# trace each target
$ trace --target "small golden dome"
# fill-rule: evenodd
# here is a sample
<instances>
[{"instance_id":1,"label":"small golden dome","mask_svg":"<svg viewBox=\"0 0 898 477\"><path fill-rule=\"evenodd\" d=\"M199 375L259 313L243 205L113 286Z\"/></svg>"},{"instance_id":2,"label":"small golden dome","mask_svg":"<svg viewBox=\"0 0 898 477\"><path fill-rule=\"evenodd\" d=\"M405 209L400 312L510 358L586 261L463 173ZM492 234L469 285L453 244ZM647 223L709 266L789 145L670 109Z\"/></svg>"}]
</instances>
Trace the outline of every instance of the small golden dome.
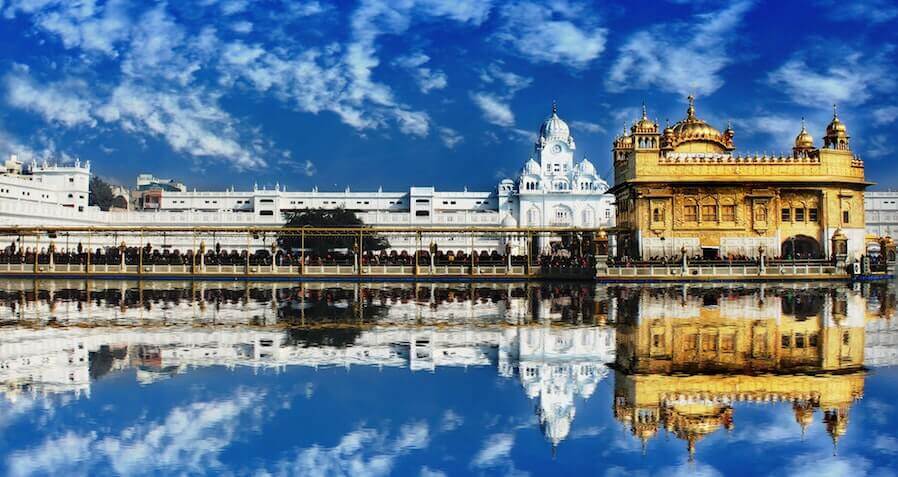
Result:
<instances>
[{"instance_id":1,"label":"small golden dome","mask_svg":"<svg viewBox=\"0 0 898 477\"><path fill-rule=\"evenodd\" d=\"M628 147L632 145L633 143L632 138L628 135L624 135L619 139L621 147Z\"/></svg>"},{"instance_id":2,"label":"small golden dome","mask_svg":"<svg viewBox=\"0 0 898 477\"><path fill-rule=\"evenodd\" d=\"M647 116L647 112L645 103L643 103L642 108L642 115L641 119L632 126L631 131L634 132L640 131L641 132L655 132L657 129L657 124L650 120Z\"/></svg>"},{"instance_id":3,"label":"small golden dome","mask_svg":"<svg viewBox=\"0 0 898 477\"><path fill-rule=\"evenodd\" d=\"M847 129L844 123L840 121L837 115L837 107L834 103L833 108L833 119L827 127L826 132L828 136L834 136L847 135Z\"/></svg>"},{"instance_id":4,"label":"small golden dome","mask_svg":"<svg viewBox=\"0 0 898 477\"><path fill-rule=\"evenodd\" d=\"M802 118L802 127L800 132L796 137L794 145L795 149L813 149L814 147L813 138L810 133L806 130L804 118Z\"/></svg>"}]
</instances>

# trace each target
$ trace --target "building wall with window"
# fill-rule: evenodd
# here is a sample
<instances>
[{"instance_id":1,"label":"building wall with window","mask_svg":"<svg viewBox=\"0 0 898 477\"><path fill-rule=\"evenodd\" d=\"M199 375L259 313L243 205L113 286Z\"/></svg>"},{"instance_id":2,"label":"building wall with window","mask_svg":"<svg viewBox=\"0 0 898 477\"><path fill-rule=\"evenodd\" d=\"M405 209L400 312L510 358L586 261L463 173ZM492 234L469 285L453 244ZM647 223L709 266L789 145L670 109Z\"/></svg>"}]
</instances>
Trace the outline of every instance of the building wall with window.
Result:
<instances>
[{"instance_id":1,"label":"building wall with window","mask_svg":"<svg viewBox=\"0 0 898 477\"><path fill-rule=\"evenodd\" d=\"M691 96L686 118L662 131L646 114L626 133L615 140L613 151L616 184L612 191L617 199L618 253L634 257L677 256L684 248L690 256L720 257L737 256L757 257L761 253L767 256L830 257L833 236L839 232L848 237L849 256L856 257L863 253L865 233L864 192L869 183L865 181L863 162L850 151L847 130L835 114L827 129L823 148L817 148L803 125L790 155L739 155L734 153L734 130L729 127L721 133L696 116Z\"/></svg>"},{"instance_id":2,"label":"building wall with window","mask_svg":"<svg viewBox=\"0 0 898 477\"><path fill-rule=\"evenodd\" d=\"M493 191L442 191L432 187L412 187L403 191L324 191L314 188L310 191L288 191L285 186L263 187L254 186L252 190L190 191L183 183L146 174L138 176L136 186L138 210L107 212L87 206L90 172L89 165L62 166L36 165L23 169L15 158L7 162L6 172L0 175L0 224L18 226L32 225L149 226L276 226L284 224L289 213L318 208L351 210L366 224L385 227L544 227L551 226L585 228L614 226L614 197L607 193L608 185L598 174L594 165L586 159L574 162L575 143L568 126L553 107L552 113L541 125L535 146L536 159L528 160L518 177L503 179ZM495 237L483 237L473 241L447 236L437 245L462 250L472 246L478 250L503 249L506 243ZM410 249L419 245L410 237L394 237L390 242L398 249ZM551 238L544 237L539 241L544 247ZM245 247L245 242L227 246ZM518 239L512 246L523 246Z\"/></svg>"},{"instance_id":3,"label":"building wall with window","mask_svg":"<svg viewBox=\"0 0 898 477\"><path fill-rule=\"evenodd\" d=\"M865 193L865 217L867 233L875 235L879 237L889 236L894 238L898 236L898 192L892 191L877 191Z\"/></svg>"}]
</instances>

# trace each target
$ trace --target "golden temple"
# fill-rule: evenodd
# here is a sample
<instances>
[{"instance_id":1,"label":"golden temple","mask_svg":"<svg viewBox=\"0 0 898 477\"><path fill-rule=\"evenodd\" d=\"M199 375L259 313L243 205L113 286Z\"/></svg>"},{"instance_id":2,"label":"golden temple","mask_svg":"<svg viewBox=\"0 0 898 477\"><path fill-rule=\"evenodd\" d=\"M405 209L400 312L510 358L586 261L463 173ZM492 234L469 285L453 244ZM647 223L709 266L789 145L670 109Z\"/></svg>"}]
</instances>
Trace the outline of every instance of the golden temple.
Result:
<instances>
[{"instance_id":1,"label":"golden temple","mask_svg":"<svg viewBox=\"0 0 898 477\"><path fill-rule=\"evenodd\" d=\"M820 147L816 147L803 122L790 154L735 154L735 132L729 124L723 133L697 116L694 97L690 96L685 118L661 130L656 122L649 118L644 105L641 118L613 142L615 186L609 191L615 195L617 210L617 257L674 257L684 253L691 257L717 258L766 256L770 257L829 258L836 254L855 259L864 252L864 189L872 184L865 180L863 162L851 152L848 131L835 110Z\"/></svg>"}]
</instances>

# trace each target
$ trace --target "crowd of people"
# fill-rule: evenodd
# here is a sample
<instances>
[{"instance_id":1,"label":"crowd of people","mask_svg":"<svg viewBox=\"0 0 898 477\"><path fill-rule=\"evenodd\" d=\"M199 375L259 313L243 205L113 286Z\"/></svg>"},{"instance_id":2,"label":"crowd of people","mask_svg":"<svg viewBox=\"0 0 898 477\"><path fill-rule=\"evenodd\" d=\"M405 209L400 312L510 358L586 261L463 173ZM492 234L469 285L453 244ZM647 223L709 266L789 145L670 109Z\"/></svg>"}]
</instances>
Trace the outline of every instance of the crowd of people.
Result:
<instances>
[{"instance_id":1,"label":"crowd of people","mask_svg":"<svg viewBox=\"0 0 898 477\"><path fill-rule=\"evenodd\" d=\"M160 248L148 244L143 247L99 247L89 250L81 242L71 248L57 248L53 245L39 248L19 247L15 242L0 252L0 264L51 264L66 265L123 265L135 265L154 266L158 265L201 266L317 266L356 265L359 259L356 253L343 251L329 251L322 253L280 250L275 247L268 249L258 249L250 253L246 250L225 250L218 244L207 250ZM416 263L420 266L508 266L527 266L528 256L519 254L505 255L496 250L465 251L437 250L431 258L431 252L426 250L410 253L405 250L382 250L364 252L361 257L362 266L410 266ZM573 255L564 249L554 247L532 259L531 266L559 268L589 267L595 264L593 256Z\"/></svg>"}]
</instances>

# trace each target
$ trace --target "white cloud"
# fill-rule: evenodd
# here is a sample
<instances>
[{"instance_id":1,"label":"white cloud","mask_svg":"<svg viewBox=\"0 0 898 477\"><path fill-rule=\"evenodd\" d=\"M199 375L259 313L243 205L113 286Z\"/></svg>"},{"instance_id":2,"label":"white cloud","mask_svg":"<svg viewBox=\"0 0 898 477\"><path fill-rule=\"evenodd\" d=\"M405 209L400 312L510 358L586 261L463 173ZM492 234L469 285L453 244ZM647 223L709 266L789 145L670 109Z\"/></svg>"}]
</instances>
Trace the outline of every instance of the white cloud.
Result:
<instances>
[{"instance_id":1,"label":"white cloud","mask_svg":"<svg viewBox=\"0 0 898 477\"><path fill-rule=\"evenodd\" d=\"M440 139L447 148L452 149L456 147L459 143L463 142L464 138L456 131L450 128L446 127L439 127L439 133Z\"/></svg>"},{"instance_id":2,"label":"white cloud","mask_svg":"<svg viewBox=\"0 0 898 477\"><path fill-rule=\"evenodd\" d=\"M829 11L828 16L833 20L839 21L850 20L857 20L865 22L882 23L890 21L898 18L898 6L893 2L889 0L854 0L850 2L842 2L834 0L817 0L818 5Z\"/></svg>"},{"instance_id":3,"label":"white cloud","mask_svg":"<svg viewBox=\"0 0 898 477\"><path fill-rule=\"evenodd\" d=\"M116 55L116 45L127 39L132 24L127 13L127 3L123 0L112 0L104 4L97 5L92 2L61 2L35 18L38 26L48 32L57 35L67 49L76 48L103 53L112 56ZM18 2L20 6L24 2Z\"/></svg>"},{"instance_id":4,"label":"white cloud","mask_svg":"<svg viewBox=\"0 0 898 477\"><path fill-rule=\"evenodd\" d=\"M579 121L575 120L570 123L572 129L577 130L581 130L590 133L602 133L606 132L605 128L598 124L590 122L584 121Z\"/></svg>"},{"instance_id":5,"label":"white cloud","mask_svg":"<svg viewBox=\"0 0 898 477\"><path fill-rule=\"evenodd\" d=\"M399 57L394 62L395 65L408 71L413 77L418 85L421 92L427 94L432 90L445 88L448 84L448 80L446 74L441 71L432 69L423 65L430 61L430 57L422 52L418 52Z\"/></svg>"},{"instance_id":6,"label":"white cloud","mask_svg":"<svg viewBox=\"0 0 898 477\"><path fill-rule=\"evenodd\" d=\"M231 26L231 30L237 33L246 34L251 33L254 27L253 23L248 21L243 20L235 22Z\"/></svg>"},{"instance_id":7,"label":"white cloud","mask_svg":"<svg viewBox=\"0 0 898 477\"><path fill-rule=\"evenodd\" d=\"M616 92L632 89L656 88L684 95L690 94L709 95L723 86L722 70L732 63L737 54L728 49L739 36L739 29L745 15L752 5L752 1L742 0L731 3L721 10L696 15L691 21L660 25L633 34L623 44L611 68L606 84L609 90Z\"/></svg>"},{"instance_id":8,"label":"white cloud","mask_svg":"<svg viewBox=\"0 0 898 477\"><path fill-rule=\"evenodd\" d=\"M124 83L116 88L108 101L97 109L97 116L104 121L118 124L127 132L148 134L163 138L173 150L201 158L222 158L228 160L236 169L250 169L265 166L265 161L256 155L256 151L247 148L242 145L233 119L217 105L217 98L200 91L173 93L152 90L130 83Z\"/></svg>"},{"instance_id":9,"label":"white cloud","mask_svg":"<svg viewBox=\"0 0 898 477\"><path fill-rule=\"evenodd\" d=\"M471 98L480 109L486 121L492 124L504 127L510 127L514 125L515 121L514 115L508 103L497 97L488 93L480 92L471 94Z\"/></svg>"},{"instance_id":10,"label":"white cloud","mask_svg":"<svg viewBox=\"0 0 898 477\"><path fill-rule=\"evenodd\" d=\"M800 131L801 125L800 121L793 117L773 114L759 114L748 119L736 121L736 126L742 128L746 129L749 134L754 133L766 134L774 138L774 145L783 150L791 149L794 143L794 140Z\"/></svg>"},{"instance_id":11,"label":"white cloud","mask_svg":"<svg viewBox=\"0 0 898 477\"><path fill-rule=\"evenodd\" d=\"M799 52L794 55L781 66L768 75L767 80L770 85L784 92L794 103L827 108L834 103L852 105L863 104L872 98L874 93L893 91L896 84L894 79L895 71L886 54L895 51L894 46L884 45L878 54L864 53L832 45L831 47Z\"/></svg>"},{"instance_id":12,"label":"white cloud","mask_svg":"<svg viewBox=\"0 0 898 477\"><path fill-rule=\"evenodd\" d=\"M493 62L480 72L480 79L485 83L490 84L494 84L500 87L505 97L512 97L519 91L528 87L533 82L532 78L522 76L508 70L506 66L503 62Z\"/></svg>"},{"instance_id":13,"label":"white cloud","mask_svg":"<svg viewBox=\"0 0 898 477\"><path fill-rule=\"evenodd\" d=\"M893 153L894 149L893 142L890 137L884 134L876 134L869 137L869 142L865 141L865 149L868 155L875 158L879 158L889 156Z\"/></svg>"},{"instance_id":14,"label":"white cloud","mask_svg":"<svg viewBox=\"0 0 898 477\"><path fill-rule=\"evenodd\" d=\"M492 467L501 463L508 458L513 447L514 441L513 435L504 433L489 436L488 440L484 444L484 445L472 461L472 466L477 467Z\"/></svg>"},{"instance_id":15,"label":"white cloud","mask_svg":"<svg viewBox=\"0 0 898 477\"><path fill-rule=\"evenodd\" d=\"M554 2L537 2L525 0L508 3L501 10L503 25L495 36L503 43L507 45L517 54L535 63L559 63L575 68L584 68L605 50L607 29L600 27L596 20L597 14L589 9L587 4L574 1L562 0Z\"/></svg>"},{"instance_id":16,"label":"white cloud","mask_svg":"<svg viewBox=\"0 0 898 477\"><path fill-rule=\"evenodd\" d=\"M86 89L85 85L75 81L70 81L58 84L40 85L34 82L27 74L27 69L20 67L5 77L5 84L7 100L10 105L41 115L47 121L61 124L68 127L85 125L94 127L95 121L91 116L91 102L80 95Z\"/></svg>"},{"instance_id":17,"label":"white cloud","mask_svg":"<svg viewBox=\"0 0 898 477\"><path fill-rule=\"evenodd\" d=\"M880 125L889 124L898 119L898 106L881 106L883 107L874 108L872 112L874 121L875 124Z\"/></svg>"}]
</instances>

